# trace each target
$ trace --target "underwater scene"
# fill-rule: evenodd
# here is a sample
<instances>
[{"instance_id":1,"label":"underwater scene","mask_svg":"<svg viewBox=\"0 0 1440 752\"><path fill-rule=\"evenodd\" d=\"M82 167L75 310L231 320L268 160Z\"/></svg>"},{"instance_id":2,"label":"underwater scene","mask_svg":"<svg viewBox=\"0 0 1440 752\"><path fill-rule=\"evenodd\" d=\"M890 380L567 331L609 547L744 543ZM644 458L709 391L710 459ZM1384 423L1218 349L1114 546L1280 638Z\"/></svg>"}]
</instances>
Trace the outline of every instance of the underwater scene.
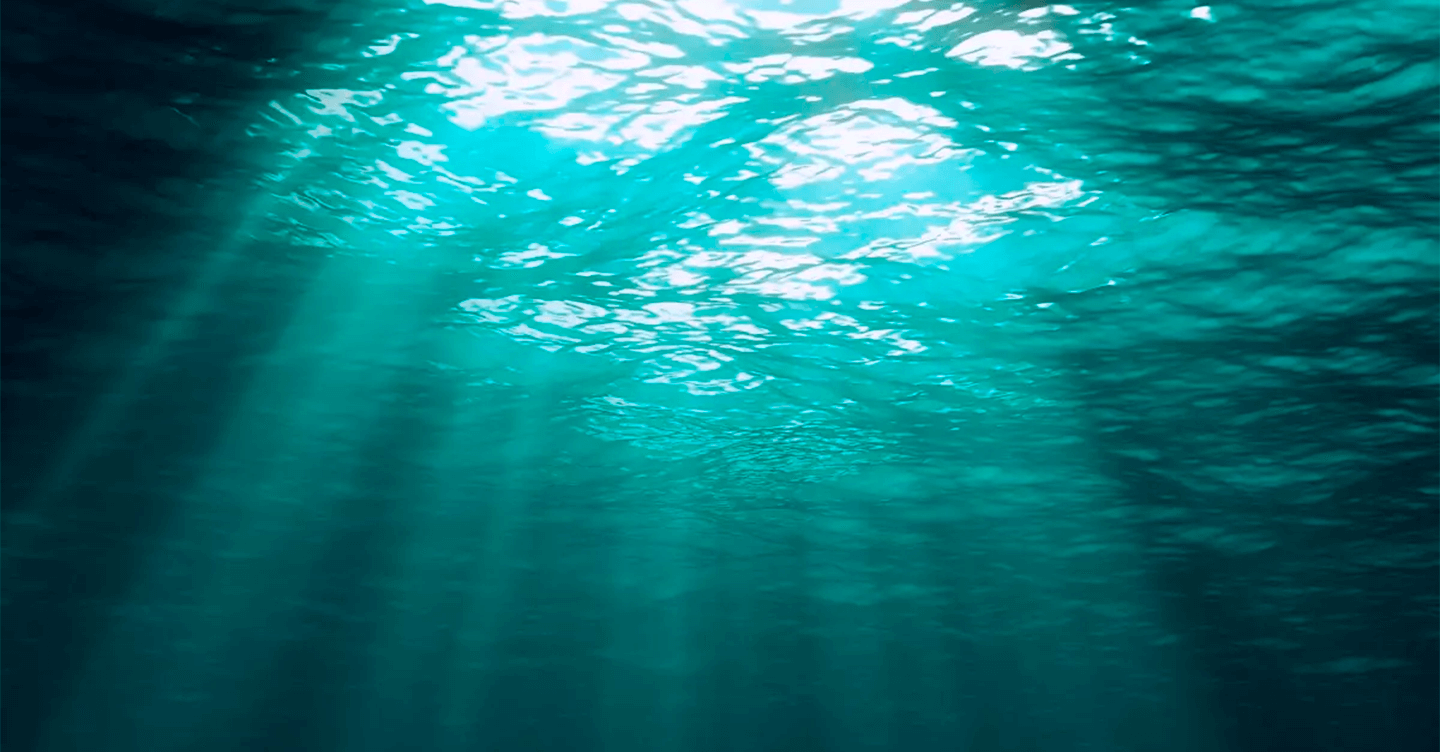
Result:
<instances>
[{"instance_id":1,"label":"underwater scene","mask_svg":"<svg viewBox=\"0 0 1440 752\"><path fill-rule=\"evenodd\" d=\"M951 0L14 0L3 13L0 398L3 735L5 752L1423 752L1440 749L1440 444L1440 6L1432 0L1073 1Z\"/></svg>"}]
</instances>

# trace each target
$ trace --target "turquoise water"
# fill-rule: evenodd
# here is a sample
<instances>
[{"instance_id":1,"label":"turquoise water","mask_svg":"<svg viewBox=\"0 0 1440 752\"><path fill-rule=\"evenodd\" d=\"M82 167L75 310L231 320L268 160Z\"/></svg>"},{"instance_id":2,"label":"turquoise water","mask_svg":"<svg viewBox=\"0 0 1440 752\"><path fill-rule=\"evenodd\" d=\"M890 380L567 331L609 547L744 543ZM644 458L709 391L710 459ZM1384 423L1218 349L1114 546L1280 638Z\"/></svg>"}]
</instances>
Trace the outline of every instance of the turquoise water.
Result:
<instances>
[{"instance_id":1,"label":"turquoise water","mask_svg":"<svg viewBox=\"0 0 1440 752\"><path fill-rule=\"evenodd\" d=\"M6 16L6 96L29 107L7 122L5 225L5 742L13 750L1425 750L1436 744L1437 422L1440 16L1433 2L970 6L889 0L469 1L236 6L129 1L74 19L39 5Z\"/></svg>"}]
</instances>

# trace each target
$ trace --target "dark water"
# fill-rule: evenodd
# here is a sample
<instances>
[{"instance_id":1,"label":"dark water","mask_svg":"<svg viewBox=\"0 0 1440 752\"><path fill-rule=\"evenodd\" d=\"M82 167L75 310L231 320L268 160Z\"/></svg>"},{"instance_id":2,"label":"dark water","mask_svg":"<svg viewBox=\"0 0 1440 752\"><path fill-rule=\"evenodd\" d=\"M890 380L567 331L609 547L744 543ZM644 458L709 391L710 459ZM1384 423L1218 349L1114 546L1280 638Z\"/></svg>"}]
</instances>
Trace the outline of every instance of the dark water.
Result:
<instances>
[{"instance_id":1,"label":"dark water","mask_svg":"<svg viewBox=\"0 0 1440 752\"><path fill-rule=\"evenodd\" d=\"M802 0L321 2L16 2L3 15L3 745L6 752L239 750L1128 751L1433 750L1437 748L1437 389L1440 367L1440 9L1432 0L1047 6Z\"/></svg>"}]
</instances>

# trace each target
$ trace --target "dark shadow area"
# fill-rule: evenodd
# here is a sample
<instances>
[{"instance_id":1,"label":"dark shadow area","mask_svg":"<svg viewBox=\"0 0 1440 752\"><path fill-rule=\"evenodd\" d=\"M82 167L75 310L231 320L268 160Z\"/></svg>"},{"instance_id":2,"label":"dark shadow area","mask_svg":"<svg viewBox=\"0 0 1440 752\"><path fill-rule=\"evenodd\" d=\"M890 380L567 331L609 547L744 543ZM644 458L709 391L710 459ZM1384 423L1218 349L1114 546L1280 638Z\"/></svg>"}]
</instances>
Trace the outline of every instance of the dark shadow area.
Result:
<instances>
[{"instance_id":1,"label":"dark shadow area","mask_svg":"<svg viewBox=\"0 0 1440 752\"><path fill-rule=\"evenodd\" d=\"M283 302L296 300L308 280L302 268L278 283L261 275L221 282L214 307L201 316L177 358L143 385L128 417L41 511L31 506L36 486L85 420L110 394L116 379L211 253L234 214L225 197L244 194L257 174L246 136L268 71L288 71L306 54L307 39L325 23L325 12L277 9L234 15L214 7L188 23L110 2L6 3L0 45L3 68L3 156L0 161L3 326L0 410L3 414L4 594L4 748L36 750L37 734L67 693L109 611L126 590L154 532L181 502L253 370L254 357L268 352L289 318ZM257 293L257 282L267 290L267 306L226 308Z\"/></svg>"},{"instance_id":2,"label":"dark shadow area","mask_svg":"<svg viewBox=\"0 0 1440 752\"><path fill-rule=\"evenodd\" d=\"M1324 354L1349 345L1381 352L1422 370L1434 368L1436 298L1424 284L1389 305L1261 332L1236 327L1206 342L1157 342L1140 351L1076 353L1067 364L1079 378L1078 392L1093 417L1090 439L1107 462L1106 472L1125 488L1127 528L1142 541L1148 575L1180 640L1173 648L1201 672L1200 681L1227 750L1245 751L1434 749L1440 733L1434 708L1440 703L1434 680L1437 652L1434 595L1440 585L1432 553L1439 519L1434 501L1440 473L1434 445L1439 404L1433 385L1401 386L1332 371L1285 373L1283 384L1272 388L1234 387L1223 407L1194 408L1188 419L1156 421L1134 408L1146 401L1172 402L1150 379L1094 378L1129 368L1164 364L1166 372L1186 372L1208 358L1258 370L1269 357ZM1233 450L1281 468L1297 461L1291 445L1309 447L1309 454L1354 453L1369 467L1362 476L1313 498L1314 484L1296 480L1269 494L1242 490L1247 479L1218 464ZM1354 438L1399 412L1423 430L1392 429L1382 441ZM1235 540L1261 528L1272 544L1258 551ZM1394 321L1401 312L1428 312L1403 324ZM1228 489L1222 492L1200 490L1201 480ZM1231 389L1222 382L1207 385L1214 395ZM1365 336L1383 332L1378 343Z\"/></svg>"}]
</instances>

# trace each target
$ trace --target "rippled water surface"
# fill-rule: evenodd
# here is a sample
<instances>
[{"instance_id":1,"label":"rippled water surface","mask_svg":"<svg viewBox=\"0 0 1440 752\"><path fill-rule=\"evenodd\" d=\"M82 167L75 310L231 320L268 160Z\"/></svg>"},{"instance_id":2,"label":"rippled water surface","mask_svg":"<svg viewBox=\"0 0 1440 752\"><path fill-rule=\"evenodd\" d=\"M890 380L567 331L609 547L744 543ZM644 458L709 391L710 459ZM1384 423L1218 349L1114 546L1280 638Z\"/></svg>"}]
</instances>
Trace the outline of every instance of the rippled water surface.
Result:
<instances>
[{"instance_id":1,"label":"rippled water surface","mask_svg":"<svg viewBox=\"0 0 1440 752\"><path fill-rule=\"evenodd\" d=\"M1424 750L1437 748L1437 400L1440 305L1440 14L1433 2L1063 5L866 0L490 1L210 4L126 2L21 6L5 21L5 745L16 750Z\"/></svg>"}]
</instances>

